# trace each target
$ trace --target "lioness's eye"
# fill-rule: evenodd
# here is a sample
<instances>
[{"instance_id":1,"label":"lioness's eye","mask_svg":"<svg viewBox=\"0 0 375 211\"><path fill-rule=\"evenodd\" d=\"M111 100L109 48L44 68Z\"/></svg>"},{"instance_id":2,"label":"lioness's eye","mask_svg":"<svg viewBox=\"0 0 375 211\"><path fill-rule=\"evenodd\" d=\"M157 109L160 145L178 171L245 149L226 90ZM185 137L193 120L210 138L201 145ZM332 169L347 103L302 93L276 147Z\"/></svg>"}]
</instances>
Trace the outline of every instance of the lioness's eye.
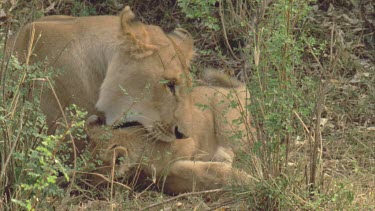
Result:
<instances>
[{"instance_id":1,"label":"lioness's eye","mask_svg":"<svg viewBox=\"0 0 375 211\"><path fill-rule=\"evenodd\" d=\"M167 86L173 95L175 95L175 82L173 81L169 81L167 84Z\"/></svg>"}]
</instances>

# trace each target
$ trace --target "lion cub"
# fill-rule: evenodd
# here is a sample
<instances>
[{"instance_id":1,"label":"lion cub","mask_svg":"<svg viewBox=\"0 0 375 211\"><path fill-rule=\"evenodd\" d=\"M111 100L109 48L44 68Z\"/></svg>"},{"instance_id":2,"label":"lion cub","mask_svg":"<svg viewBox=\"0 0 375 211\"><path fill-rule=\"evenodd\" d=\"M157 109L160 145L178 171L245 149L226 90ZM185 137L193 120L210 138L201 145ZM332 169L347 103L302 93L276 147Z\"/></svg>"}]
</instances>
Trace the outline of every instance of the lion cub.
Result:
<instances>
[{"instance_id":1,"label":"lion cub","mask_svg":"<svg viewBox=\"0 0 375 211\"><path fill-rule=\"evenodd\" d=\"M112 130L99 124L101 122L97 116L90 116L87 122L87 128L88 134L91 144L90 148L93 155L97 157L103 164L97 168L96 173L105 174L109 175L113 168L116 175L121 176L133 173L140 169L147 177L151 178L158 187L165 192L171 194L177 194L186 192L207 190L220 188L234 181L242 183L250 181L250 176L244 172L233 168L228 164L221 162L214 162L194 161L192 159L199 149L191 138L181 140L177 140L169 143L153 139L147 135L147 131L142 127L137 126L128 128ZM97 184L102 181L95 177L94 183Z\"/></svg>"},{"instance_id":2,"label":"lion cub","mask_svg":"<svg viewBox=\"0 0 375 211\"><path fill-rule=\"evenodd\" d=\"M250 116L247 107L248 100L250 96L245 84L216 70L209 69L204 72L204 83L193 88L191 92L192 101L194 106L186 109L188 111L182 117L186 121L181 121L186 129L191 135L195 145L199 146L200 152L195 155L197 159L204 161L212 161L225 162L231 165L235 159L237 154L242 151L247 152L251 149L254 138L255 131L251 124Z\"/></svg>"}]
</instances>

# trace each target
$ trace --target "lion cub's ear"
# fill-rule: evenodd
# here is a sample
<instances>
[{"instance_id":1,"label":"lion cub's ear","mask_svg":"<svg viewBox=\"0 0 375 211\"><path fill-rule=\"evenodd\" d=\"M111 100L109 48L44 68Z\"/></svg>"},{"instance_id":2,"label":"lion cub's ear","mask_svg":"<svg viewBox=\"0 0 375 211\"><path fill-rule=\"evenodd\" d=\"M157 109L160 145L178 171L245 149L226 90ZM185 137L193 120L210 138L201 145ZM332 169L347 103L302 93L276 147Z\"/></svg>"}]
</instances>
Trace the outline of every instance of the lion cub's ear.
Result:
<instances>
[{"instance_id":1,"label":"lion cub's ear","mask_svg":"<svg viewBox=\"0 0 375 211\"><path fill-rule=\"evenodd\" d=\"M189 66L192 59L193 59L194 53L194 42L192 36L185 30L181 28L176 28L176 29L168 34L168 37L173 40L185 58L186 60L186 65Z\"/></svg>"},{"instance_id":2,"label":"lion cub's ear","mask_svg":"<svg viewBox=\"0 0 375 211\"><path fill-rule=\"evenodd\" d=\"M136 19L135 15L128 5L123 10L120 15L120 24L121 30L119 38L123 43L124 47L130 51L131 55L137 58L142 58L150 55L154 53L157 48L157 46L151 44L150 40L150 36L147 31L144 24Z\"/></svg>"}]
</instances>

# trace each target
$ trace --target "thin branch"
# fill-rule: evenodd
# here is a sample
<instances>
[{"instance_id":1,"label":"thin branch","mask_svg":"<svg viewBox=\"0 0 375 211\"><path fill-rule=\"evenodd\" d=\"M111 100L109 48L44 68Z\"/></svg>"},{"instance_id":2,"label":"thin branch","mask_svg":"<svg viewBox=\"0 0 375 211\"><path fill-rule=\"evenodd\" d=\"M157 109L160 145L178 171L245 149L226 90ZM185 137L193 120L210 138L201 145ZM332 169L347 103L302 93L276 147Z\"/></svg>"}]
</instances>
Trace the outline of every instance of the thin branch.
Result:
<instances>
[{"instance_id":1,"label":"thin branch","mask_svg":"<svg viewBox=\"0 0 375 211\"><path fill-rule=\"evenodd\" d=\"M320 130L321 114L322 112L325 99L325 95L328 82L327 81L320 85L318 94L317 99L315 115L316 115L315 128L315 136L314 143L312 151L311 163L310 174L309 188L311 193L312 195L312 191L315 189L317 164L318 159L321 162L321 156L318 157L318 151L321 151L322 144L321 129Z\"/></svg>"},{"instance_id":2,"label":"thin branch","mask_svg":"<svg viewBox=\"0 0 375 211\"><path fill-rule=\"evenodd\" d=\"M76 173L85 174L94 175L99 177L106 181L106 182L116 184L122 187L123 187L128 190L133 192L133 189L130 187L126 185L119 182L113 180L112 178L110 179L101 174L97 173L88 172L78 171L73 171Z\"/></svg>"},{"instance_id":3,"label":"thin branch","mask_svg":"<svg viewBox=\"0 0 375 211\"><path fill-rule=\"evenodd\" d=\"M241 61L241 59L237 57L234 53L230 44L229 43L226 30L224 20L224 13L222 7L222 1L219 1L219 9L221 22L223 30L223 35L225 39L225 43L230 52L233 57L234 58L239 61Z\"/></svg>"}]
</instances>

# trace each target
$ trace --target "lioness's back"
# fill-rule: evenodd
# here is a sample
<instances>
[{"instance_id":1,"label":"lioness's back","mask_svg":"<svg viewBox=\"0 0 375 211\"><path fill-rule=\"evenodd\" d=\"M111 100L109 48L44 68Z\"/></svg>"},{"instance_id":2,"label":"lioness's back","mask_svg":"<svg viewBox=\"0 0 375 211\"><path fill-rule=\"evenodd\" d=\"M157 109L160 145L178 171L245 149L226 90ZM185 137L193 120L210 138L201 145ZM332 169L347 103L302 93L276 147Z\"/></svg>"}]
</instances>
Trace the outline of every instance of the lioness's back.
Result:
<instances>
[{"instance_id":1,"label":"lioness's back","mask_svg":"<svg viewBox=\"0 0 375 211\"><path fill-rule=\"evenodd\" d=\"M46 60L57 70L58 77L56 79L55 89L60 102L63 106L74 103L92 113L95 112L95 104L98 99L99 89L100 85L103 81L105 74L106 65L105 58L112 55L113 50L110 50L116 43L119 25L119 18L114 16L75 17L65 16L49 16L37 20L24 26L15 37L11 38L10 47L14 46L14 51L22 63L27 61L27 57L30 43L33 47L33 51L30 58L30 63ZM42 100L42 107L45 113L50 114L47 122L52 122L60 112L57 105L54 95L46 92ZM81 87L77 89L77 85L81 85ZM108 47L98 47L104 45Z\"/></svg>"},{"instance_id":2,"label":"lioness's back","mask_svg":"<svg viewBox=\"0 0 375 211\"><path fill-rule=\"evenodd\" d=\"M76 17L69 16L63 15L55 15L51 16L46 16L41 18L35 21L69 21L76 20Z\"/></svg>"}]
</instances>

